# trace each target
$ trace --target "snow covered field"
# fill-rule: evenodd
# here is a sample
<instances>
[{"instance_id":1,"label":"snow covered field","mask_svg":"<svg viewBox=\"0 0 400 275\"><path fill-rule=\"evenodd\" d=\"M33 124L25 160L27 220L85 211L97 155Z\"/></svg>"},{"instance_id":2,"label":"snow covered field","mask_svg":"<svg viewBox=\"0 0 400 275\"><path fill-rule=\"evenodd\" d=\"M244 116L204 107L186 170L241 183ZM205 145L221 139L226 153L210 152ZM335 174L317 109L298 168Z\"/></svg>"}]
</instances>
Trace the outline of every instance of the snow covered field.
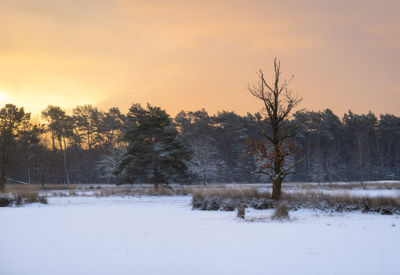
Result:
<instances>
[{"instance_id":1,"label":"snow covered field","mask_svg":"<svg viewBox=\"0 0 400 275\"><path fill-rule=\"evenodd\" d=\"M36 204L13 208L0 208L1 233L0 238L0 275L38 274L42 275L101 274L248 274L400 274L399 250L400 246L400 217L357 213L333 214L304 210L290 213L292 220L288 222L269 221L270 211L249 210L246 221L237 220L234 212L191 211L190 197L109 197L105 198L83 197L56 197L49 199L49 205Z\"/></svg>"}]
</instances>

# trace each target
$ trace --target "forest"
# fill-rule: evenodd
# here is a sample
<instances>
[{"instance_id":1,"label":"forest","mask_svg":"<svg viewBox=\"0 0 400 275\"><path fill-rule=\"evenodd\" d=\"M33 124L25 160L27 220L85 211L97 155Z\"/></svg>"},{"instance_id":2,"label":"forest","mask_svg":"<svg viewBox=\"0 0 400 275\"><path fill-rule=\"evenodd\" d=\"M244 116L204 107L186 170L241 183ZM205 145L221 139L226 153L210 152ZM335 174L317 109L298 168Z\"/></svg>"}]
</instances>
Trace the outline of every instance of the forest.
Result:
<instances>
[{"instance_id":1,"label":"forest","mask_svg":"<svg viewBox=\"0 0 400 275\"><path fill-rule=\"evenodd\" d=\"M260 139L259 131L269 131L264 116L260 113L241 115L226 110L210 115L204 109L196 111L182 111L173 118L160 108L149 105L134 104L125 115L116 107L103 111L92 105L77 106L69 115L59 106L49 106L41 112L41 121L34 121L24 108L7 103L0 111L0 178L4 182L36 183L40 184L55 183L175 183L246 183L271 181L264 175L255 173L259 164L256 157L250 153L249 141ZM387 180L400 179L400 117L390 114L377 116L373 113L357 114L349 111L340 117L327 109L322 111L296 111L287 125L293 134L290 139L299 149L291 158L291 162L305 158L294 169L294 173L288 176L287 181L308 182L321 182Z\"/></svg>"}]
</instances>

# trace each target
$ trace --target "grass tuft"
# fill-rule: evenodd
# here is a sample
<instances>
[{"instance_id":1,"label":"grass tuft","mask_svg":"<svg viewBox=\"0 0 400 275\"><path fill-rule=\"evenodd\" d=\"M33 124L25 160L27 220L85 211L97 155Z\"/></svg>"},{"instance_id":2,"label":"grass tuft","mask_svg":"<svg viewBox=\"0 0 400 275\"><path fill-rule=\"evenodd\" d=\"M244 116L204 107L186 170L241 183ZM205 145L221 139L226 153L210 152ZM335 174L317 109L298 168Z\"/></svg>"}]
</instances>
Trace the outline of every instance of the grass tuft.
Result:
<instances>
[{"instance_id":1,"label":"grass tuft","mask_svg":"<svg viewBox=\"0 0 400 275\"><path fill-rule=\"evenodd\" d=\"M274 213L271 217L271 219L276 220L289 220L289 208L285 203L281 202L282 203L279 203L275 209Z\"/></svg>"},{"instance_id":2,"label":"grass tuft","mask_svg":"<svg viewBox=\"0 0 400 275\"><path fill-rule=\"evenodd\" d=\"M239 204L237 208L237 217L241 219L245 219L245 205L243 204Z\"/></svg>"}]
</instances>

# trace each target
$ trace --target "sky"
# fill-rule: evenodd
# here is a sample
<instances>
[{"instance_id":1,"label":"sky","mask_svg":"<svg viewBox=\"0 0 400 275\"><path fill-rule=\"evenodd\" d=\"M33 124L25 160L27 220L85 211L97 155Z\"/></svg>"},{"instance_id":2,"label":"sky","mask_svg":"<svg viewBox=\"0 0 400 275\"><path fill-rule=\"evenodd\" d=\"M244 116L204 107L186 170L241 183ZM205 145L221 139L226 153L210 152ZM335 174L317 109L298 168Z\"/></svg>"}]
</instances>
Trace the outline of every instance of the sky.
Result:
<instances>
[{"instance_id":1,"label":"sky","mask_svg":"<svg viewBox=\"0 0 400 275\"><path fill-rule=\"evenodd\" d=\"M198 1L80 0L58 1L48 0L0 0L0 105L10 102L37 114L51 104L70 110L77 105L92 104L104 110L117 105L125 113L133 103L149 103L162 107L173 115L182 110L196 110L204 108L211 113L224 110L240 113L261 111L262 103L247 92L247 86L257 80L256 70L262 69L268 79L272 79L274 57L279 58L284 78L296 75L289 88L293 93L304 98L300 107L316 111L329 108L339 115L350 110L359 114L368 112L400 114L400 1L396 0L296 0Z\"/></svg>"}]
</instances>

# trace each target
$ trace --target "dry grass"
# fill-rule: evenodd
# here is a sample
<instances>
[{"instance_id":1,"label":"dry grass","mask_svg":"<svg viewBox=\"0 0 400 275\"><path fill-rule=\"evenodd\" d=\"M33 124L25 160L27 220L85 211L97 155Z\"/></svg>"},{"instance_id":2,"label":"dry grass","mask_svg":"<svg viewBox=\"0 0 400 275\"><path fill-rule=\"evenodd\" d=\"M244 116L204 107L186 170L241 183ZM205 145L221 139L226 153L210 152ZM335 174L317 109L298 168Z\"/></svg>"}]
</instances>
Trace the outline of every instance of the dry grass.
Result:
<instances>
[{"instance_id":1,"label":"dry grass","mask_svg":"<svg viewBox=\"0 0 400 275\"><path fill-rule=\"evenodd\" d=\"M284 187L294 187L297 189L307 190L324 189L337 189L346 190L359 189L361 188L365 190L374 190L378 189L383 190L400 190L400 182L394 182L390 181L384 182L385 181L379 182L369 182L367 181L362 184L359 182L347 182L343 183L335 182L330 183L328 182L324 182L319 185L315 183L300 182L288 183L285 184Z\"/></svg>"},{"instance_id":2,"label":"dry grass","mask_svg":"<svg viewBox=\"0 0 400 275\"><path fill-rule=\"evenodd\" d=\"M274 213L271 217L271 219L276 220L289 220L289 207L285 204L287 203L282 202L280 203L279 203L275 209Z\"/></svg>"},{"instance_id":3,"label":"dry grass","mask_svg":"<svg viewBox=\"0 0 400 275\"><path fill-rule=\"evenodd\" d=\"M261 191L255 187L247 188L230 188L222 186L218 188L211 187L207 188L199 188L193 191L193 196L201 198L204 197L204 198L215 197L221 198L238 199L242 199L257 198L255 199L264 198L271 198L271 193L267 191Z\"/></svg>"},{"instance_id":4,"label":"dry grass","mask_svg":"<svg viewBox=\"0 0 400 275\"><path fill-rule=\"evenodd\" d=\"M142 195L159 196L189 195L193 192L191 186L177 186L171 187L166 185L160 186L157 191L152 185L123 185L119 186L107 185L96 185L72 184L68 185L64 184L48 184L44 186L37 184L31 184L27 185L21 184L7 184L5 192L9 192L17 194L26 194L26 197L30 197L40 192L53 196L95 196L99 197L116 196L140 196Z\"/></svg>"},{"instance_id":5,"label":"dry grass","mask_svg":"<svg viewBox=\"0 0 400 275\"><path fill-rule=\"evenodd\" d=\"M27 193L36 193L40 191L41 190L40 185L32 184L6 184L4 193L20 193L18 194Z\"/></svg>"},{"instance_id":6,"label":"dry grass","mask_svg":"<svg viewBox=\"0 0 400 275\"><path fill-rule=\"evenodd\" d=\"M73 190L77 189L82 188L82 185L74 184L47 184L43 185L37 184L29 184L32 185L37 186L41 189L39 190Z\"/></svg>"},{"instance_id":7,"label":"dry grass","mask_svg":"<svg viewBox=\"0 0 400 275\"><path fill-rule=\"evenodd\" d=\"M187 195L191 192L190 188L184 187L185 186L177 187L173 188L168 186L160 186L157 190L152 186L141 186L140 188L136 187L121 187L105 189L102 189L96 192L96 196L100 197L117 196L140 196L144 195L153 196L168 196L183 195Z\"/></svg>"},{"instance_id":8,"label":"dry grass","mask_svg":"<svg viewBox=\"0 0 400 275\"><path fill-rule=\"evenodd\" d=\"M327 211L335 211L339 212L346 211L352 211L375 212L383 214L392 214L396 213L400 214L400 197L388 197L384 196L372 197L366 197L354 196L347 194L329 194L321 192L309 192L294 192L282 194L281 203L284 202L290 210L296 210L302 208L317 209ZM261 192L254 188L244 189L227 189L216 190L210 189L200 190L193 193L192 203L193 209L208 210L234 210L239 204L243 204L247 207L258 209L271 209L278 206L279 201L272 201L270 192Z\"/></svg>"},{"instance_id":9,"label":"dry grass","mask_svg":"<svg viewBox=\"0 0 400 275\"><path fill-rule=\"evenodd\" d=\"M400 182L384 182L380 183L367 183L364 185L366 189L376 189L399 190L400 188Z\"/></svg>"},{"instance_id":10,"label":"dry grass","mask_svg":"<svg viewBox=\"0 0 400 275\"><path fill-rule=\"evenodd\" d=\"M44 196L40 195L40 185L34 185L12 184L7 184L5 190L5 194L11 193L14 198L15 199L10 201L10 204L20 205L26 203L32 203L39 202L37 203L47 204L47 198Z\"/></svg>"},{"instance_id":11,"label":"dry grass","mask_svg":"<svg viewBox=\"0 0 400 275\"><path fill-rule=\"evenodd\" d=\"M295 193L284 193L282 196L282 200L289 202L291 204L296 205L311 206L311 208L315 208L322 204L328 207L336 207L338 211L342 207L352 207L358 208L354 210L359 210L360 206L363 206L362 210L369 211L367 210L383 207L388 207L396 209L400 209L400 197L395 197L379 196L375 197L359 196L353 196L349 194L345 193L341 194L328 194L320 192L297 192Z\"/></svg>"}]
</instances>

